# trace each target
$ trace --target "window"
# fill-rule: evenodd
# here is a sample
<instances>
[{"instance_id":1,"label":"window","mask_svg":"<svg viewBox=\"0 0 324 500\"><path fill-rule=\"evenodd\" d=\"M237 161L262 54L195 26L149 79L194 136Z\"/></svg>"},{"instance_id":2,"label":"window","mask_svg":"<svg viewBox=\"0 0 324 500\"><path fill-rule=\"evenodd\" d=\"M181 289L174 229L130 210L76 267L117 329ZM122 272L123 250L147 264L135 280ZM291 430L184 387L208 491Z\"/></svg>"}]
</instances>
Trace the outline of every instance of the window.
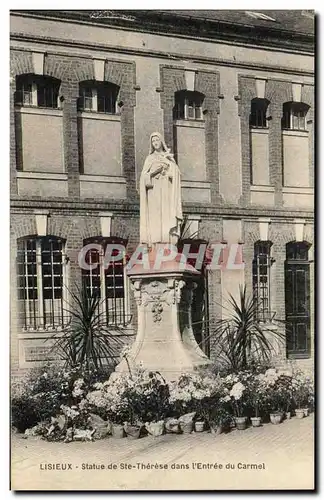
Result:
<instances>
[{"instance_id":1,"label":"window","mask_svg":"<svg viewBox=\"0 0 324 500\"><path fill-rule=\"evenodd\" d=\"M210 356L210 343L209 320L208 273L206 266L208 262L207 256L205 252L201 268L201 274L196 280L197 285L193 291L191 306L191 325L196 342L206 355ZM199 255L201 246L202 245L205 250L208 243L204 240L193 237L187 238L183 237L178 243L178 249L179 253L183 253L184 245L191 245L187 248L189 254L195 254ZM180 308L180 316L179 316L181 332L186 325L189 326L187 322L188 321L187 314L185 314L185 308ZM193 258L187 258L187 262L194 267L196 266L196 258L192 257Z\"/></svg>"},{"instance_id":2,"label":"window","mask_svg":"<svg viewBox=\"0 0 324 500\"><path fill-rule=\"evenodd\" d=\"M89 297L96 295L100 298L100 306L107 325L114 325L119 326L126 325L130 320L128 294L128 283L125 269L126 259L126 254L124 254L122 259L110 262L105 266L105 255L107 244L117 243L126 247L126 240L106 238L93 238L84 241L84 246L91 244L100 245L101 249L99 250L95 247L87 251L86 261L89 265L93 265L92 269L86 270L82 270L83 281L86 287Z\"/></svg>"},{"instance_id":3,"label":"window","mask_svg":"<svg viewBox=\"0 0 324 500\"><path fill-rule=\"evenodd\" d=\"M302 358L309 357L310 353L310 295L309 266L308 253L309 245L303 241L299 243L288 243L286 247L285 278L285 301L286 321L287 357Z\"/></svg>"},{"instance_id":4,"label":"window","mask_svg":"<svg viewBox=\"0 0 324 500\"><path fill-rule=\"evenodd\" d=\"M52 77L32 75L21 75L16 77L16 83L15 104L22 106L35 106L47 108L59 108L59 95L60 81Z\"/></svg>"},{"instance_id":5,"label":"window","mask_svg":"<svg viewBox=\"0 0 324 500\"><path fill-rule=\"evenodd\" d=\"M118 104L119 86L106 82L81 82L79 88L79 96L78 109L81 111L86 111L111 114L116 114L118 111Z\"/></svg>"},{"instance_id":6,"label":"window","mask_svg":"<svg viewBox=\"0 0 324 500\"><path fill-rule=\"evenodd\" d=\"M203 118L202 106L204 98L204 95L198 92L190 91L180 91L175 93L174 120L202 120Z\"/></svg>"},{"instance_id":7,"label":"window","mask_svg":"<svg viewBox=\"0 0 324 500\"><path fill-rule=\"evenodd\" d=\"M272 261L271 258L271 242L267 241L260 241L255 244L254 248L253 271L253 294L257 301L258 307L256 320L266 322L272 320L271 311L270 280L270 274Z\"/></svg>"},{"instance_id":8,"label":"window","mask_svg":"<svg viewBox=\"0 0 324 500\"><path fill-rule=\"evenodd\" d=\"M256 98L251 100L251 104L250 123L250 127L259 128L267 128L267 110L269 103L268 99Z\"/></svg>"},{"instance_id":9,"label":"window","mask_svg":"<svg viewBox=\"0 0 324 500\"><path fill-rule=\"evenodd\" d=\"M307 113L309 109L309 106L303 103L292 102L288 102L283 104L282 128L283 129L303 130L307 130L307 123L306 119Z\"/></svg>"},{"instance_id":10,"label":"window","mask_svg":"<svg viewBox=\"0 0 324 500\"><path fill-rule=\"evenodd\" d=\"M65 259L64 250L64 242L60 239L53 237L43 237L39 238L27 238L18 241L17 255L18 293L18 297L24 330L55 329L62 327L64 323L63 291L64 273L64 263Z\"/></svg>"}]
</instances>

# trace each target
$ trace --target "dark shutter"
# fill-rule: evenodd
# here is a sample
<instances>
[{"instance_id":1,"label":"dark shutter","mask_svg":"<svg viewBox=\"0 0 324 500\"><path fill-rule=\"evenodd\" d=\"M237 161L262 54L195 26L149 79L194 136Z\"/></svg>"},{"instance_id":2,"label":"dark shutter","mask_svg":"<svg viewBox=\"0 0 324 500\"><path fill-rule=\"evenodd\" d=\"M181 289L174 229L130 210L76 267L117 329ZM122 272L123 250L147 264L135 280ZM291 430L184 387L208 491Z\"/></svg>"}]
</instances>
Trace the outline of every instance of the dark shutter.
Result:
<instances>
[{"instance_id":1,"label":"dark shutter","mask_svg":"<svg viewBox=\"0 0 324 500\"><path fill-rule=\"evenodd\" d=\"M285 266L285 297L286 319L287 353L288 357L297 357L304 358L310 356L310 294L309 271L309 263L306 261L293 262L288 260Z\"/></svg>"}]
</instances>

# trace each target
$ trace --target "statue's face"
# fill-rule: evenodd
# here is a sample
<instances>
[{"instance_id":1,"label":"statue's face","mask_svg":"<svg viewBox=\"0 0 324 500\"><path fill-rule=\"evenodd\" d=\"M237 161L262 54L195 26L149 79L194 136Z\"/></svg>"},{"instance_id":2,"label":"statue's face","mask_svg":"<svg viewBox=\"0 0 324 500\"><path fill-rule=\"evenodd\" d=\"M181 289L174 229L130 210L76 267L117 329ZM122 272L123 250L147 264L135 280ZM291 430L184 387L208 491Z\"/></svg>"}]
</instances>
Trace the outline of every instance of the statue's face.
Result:
<instances>
[{"instance_id":1,"label":"statue's face","mask_svg":"<svg viewBox=\"0 0 324 500\"><path fill-rule=\"evenodd\" d=\"M153 136L152 139L152 145L155 151L160 151L162 147L162 143L161 139L157 136Z\"/></svg>"}]
</instances>

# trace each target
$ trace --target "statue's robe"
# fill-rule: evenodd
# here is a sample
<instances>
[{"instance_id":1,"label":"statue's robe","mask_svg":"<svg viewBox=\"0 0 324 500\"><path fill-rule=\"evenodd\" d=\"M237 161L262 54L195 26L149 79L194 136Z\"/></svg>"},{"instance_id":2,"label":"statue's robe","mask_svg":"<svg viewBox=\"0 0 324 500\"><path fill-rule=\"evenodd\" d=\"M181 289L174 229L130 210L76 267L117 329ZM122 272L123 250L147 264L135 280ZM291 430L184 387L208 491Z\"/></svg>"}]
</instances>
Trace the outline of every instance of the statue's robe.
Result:
<instances>
[{"instance_id":1,"label":"statue's robe","mask_svg":"<svg viewBox=\"0 0 324 500\"><path fill-rule=\"evenodd\" d=\"M181 194L180 171L175 161L166 158L166 152L159 153L155 151L146 158L140 179L140 242L145 243L151 246L156 243L174 243L174 237L178 238L180 234L180 228L183 217L182 213L181 198ZM151 178L151 173L163 166L167 164L168 168L165 174L159 173Z\"/></svg>"}]
</instances>

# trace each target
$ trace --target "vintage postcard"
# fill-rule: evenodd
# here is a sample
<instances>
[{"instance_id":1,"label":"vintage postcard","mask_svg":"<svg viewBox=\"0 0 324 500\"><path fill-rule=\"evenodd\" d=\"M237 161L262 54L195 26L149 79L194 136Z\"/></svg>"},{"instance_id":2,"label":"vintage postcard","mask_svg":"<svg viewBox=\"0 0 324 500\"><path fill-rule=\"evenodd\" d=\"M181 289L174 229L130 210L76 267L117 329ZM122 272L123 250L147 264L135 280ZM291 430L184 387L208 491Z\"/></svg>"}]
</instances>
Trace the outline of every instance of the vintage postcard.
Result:
<instances>
[{"instance_id":1,"label":"vintage postcard","mask_svg":"<svg viewBox=\"0 0 324 500\"><path fill-rule=\"evenodd\" d=\"M17 491L137 491L314 490L314 387L314 170L314 93L315 12L308 10L112 10L11 10L10 15L10 131L11 259L11 489Z\"/></svg>"}]
</instances>

